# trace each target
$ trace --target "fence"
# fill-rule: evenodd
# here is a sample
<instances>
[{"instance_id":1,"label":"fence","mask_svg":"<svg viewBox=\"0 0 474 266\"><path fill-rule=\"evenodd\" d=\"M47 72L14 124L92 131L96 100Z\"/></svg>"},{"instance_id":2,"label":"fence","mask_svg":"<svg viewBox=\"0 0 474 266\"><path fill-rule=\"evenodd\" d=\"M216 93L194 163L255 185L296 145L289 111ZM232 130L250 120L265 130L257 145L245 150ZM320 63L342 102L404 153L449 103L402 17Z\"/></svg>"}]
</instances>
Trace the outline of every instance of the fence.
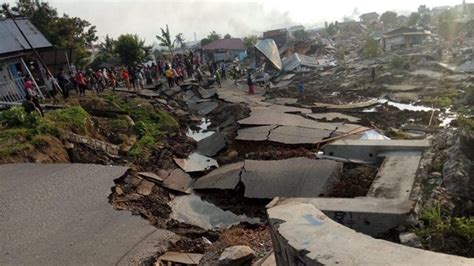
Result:
<instances>
[{"instance_id":1,"label":"fence","mask_svg":"<svg viewBox=\"0 0 474 266\"><path fill-rule=\"evenodd\" d=\"M21 102L25 100L26 93L25 92L22 84L24 83L24 78L16 78L18 79L0 81L0 102L9 103L14 103ZM37 91L38 95L42 96L43 95L40 90L40 89L36 87L35 90Z\"/></svg>"}]
</instances>

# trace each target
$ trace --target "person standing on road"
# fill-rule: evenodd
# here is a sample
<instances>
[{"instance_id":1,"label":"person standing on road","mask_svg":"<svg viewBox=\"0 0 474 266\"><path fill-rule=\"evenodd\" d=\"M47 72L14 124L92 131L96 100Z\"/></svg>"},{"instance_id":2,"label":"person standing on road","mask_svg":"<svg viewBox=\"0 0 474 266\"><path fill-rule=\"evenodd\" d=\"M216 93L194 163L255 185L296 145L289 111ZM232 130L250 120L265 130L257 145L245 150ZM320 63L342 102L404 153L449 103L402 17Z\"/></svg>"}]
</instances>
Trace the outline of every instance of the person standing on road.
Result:
<instances>
[{"instance_id":1,"label":"person standing on road","mask_svg":"<svg viewBox=\"0 0 474 266\"><path fill-rule=\"evenodd\" d=\"M304 91L304 84L302 80L297 86L299 95L301 97L303 95Z\"/></svg>"},{"instance_id":2,"label":"person standing on road","mask_svg":"<svg viewBox=\"0 0 474 266\"><path fill-rule=\"evenodd\" d=\"M235 86L238 86L238 74L237 67L235 66L233 66L233 70L232 73Z\"/></svg>"},{"instance_id":3,"label":"person standing on road","mask_svg":"<svg viewBox=\"0 0 474 266\"><path fill-rule=\"evenodd\" d=\"M217 70L215 74L215 79L217 84L220 89L221 87L221 77L220 70Z\"/></svg>"},{"instance_id":4,"label":"person standing on road","mask_svg":"<svg viewBox=\"0 0 474 266\"><path fill-rule=\"evenodd\" d=\"M63 97L66 102L69 96L69 81L63 69L61 67L59 74L57 75L57 79L58 85L59 85L62 92Z\"/></svg>"},{"instance_id":5,"label":"person standing on road","mask_svg":"<svg viewBox=\"0 0 474 266\"><path fill-rule=\"evenodd\" d=\"M165 72L165 76L168 82L168 83L169 88L172 88L174 86L173 77L174 79L173 74L173 69L172 71L171 67L168 67L166 71Z\"/></svg>"},{"instance_id":6,"label":"person standing on road","mask_svg":"<svg viewBox=\"0 0 474 266\"><path fill-rule=\"evenodd\" d=\"M254 84L250 73L248 73L247 80L248 88L249 92L248 90L249 95L254 95L255 93L254 88Z\"/></svg>"}]
</instances>

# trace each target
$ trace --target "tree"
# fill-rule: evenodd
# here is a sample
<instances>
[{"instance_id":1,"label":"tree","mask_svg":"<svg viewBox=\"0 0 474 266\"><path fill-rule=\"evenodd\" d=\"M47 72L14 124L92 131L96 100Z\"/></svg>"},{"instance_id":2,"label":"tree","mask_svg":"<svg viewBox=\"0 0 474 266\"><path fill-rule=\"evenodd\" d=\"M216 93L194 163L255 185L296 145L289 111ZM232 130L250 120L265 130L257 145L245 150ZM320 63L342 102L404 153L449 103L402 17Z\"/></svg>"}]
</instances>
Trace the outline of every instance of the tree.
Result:
<instances>
[{"instance_id":1,"label":"tree","mask_svg":"<svg viewBox=\"0 0 474 266\"><path fill-rule=\"evenodd\" d=\"M379 42L371 38L366 39L366 43L363 50L364 55L368 58L373 58L378 56L379 52Z\"/></svg>"},{"instance_id":2,"label":"tree","mask_svg":"<svg viewBox=\"0 0 474 266\"><path fill-rule=\"evenodd\" d=\"M459 29L458 30L457 25L454 21L456 17L455 11L451 10L446 10L440 14L438 18L438 22L439 32L440 36L447 40L451 40L455 38L455 37L458 33Z\"/></svg>"},{"instance_id":3,"label":"tree","mask_svg":"<svg viewBox=\"0 0 474 266\"><path fill-rule=\"evenodd\" d=\"M156 37L160 42L160 44L159 45L163 47L167 47L170 53L172 59L173 57L173 51L175 44L176 39L172 41L170 35L171 37L169 30L168 25L166 25L166 30L162 29L164 28L160 28L161 30L161 36L157 35Z\"/></svg>"},{"instance_id":4,"label":"tree","mask_svg":"<svg viewBox=\"0 0 474 266\"><path fill-rule=\"evenodd\" d=\"M391 11L387 11L380 16L380 19L385 27L388 28L395 27L397 24L397 13Z\"/></svg>"},{"instance_id":5,"label":"tree","mask_svg":"<svg viewBox=\"0 0 474 266\"><path fill-rule=\"evenodd\" d=\"M228 39L232 38L231 35L227 33L227 34L224 35L224 39Z\"/></svg>"},{"instance_id":6,"label":"tree","mask_svg":"<svg viewBox=\"0 0 474 266\"><path fill-rule=\"evenodd\" d=\"M326 30L327 32L330 36L334 36L337 32L337 27L334 23L330 23Z\"/></svg>"},{"instance_id":7,"label":"tree","mask_svg":"<svg viewBox=\"0 0 474 266\"><path fill-rule=\"evenodd\" d=\"M151 47L145 45L145 41L139 38L138 35L128 34L123 34L118 37L115 46L115 51L119 56L122 62L127 65L130 65L143 62L151 53Z\"/></svg>"},{"instance_id":8,"label":"tree","mask_svg":"<svg viewBox=\"0 0 474 266\"><path fill-rule=\"evenodd\" d=\"M432 21L432 16L429 14L423 14L421 18L419 23L420 25L425 27L431 25Z\"/></svg>"},{"instance_id":9,"label":"tree","mask_svg":"<svg viewBox=\"0 0 474 266\"><path fill-rule=\"evenodd\" d=\"M218 34L214 31L212 31L207 37L201 40L201 46L203 46L213 42L217 40L221 39L221 35Z\"/></svg>"},{"instance_id":10,"label":"tree","mask_svg":"<svg viewBox=\"0 0 474 266\"><path fill-rule=\"evenodd\" d=\"M258 38L256 35L248 35L250 36L244 37L243 41L247 51L247 53L249 57L253 57L255 54L255 52L254 47L257 42Z\"/></svg>"},{"instance_id":11,"label":"tree","mask_svg":"<svg viewBox=\"0 0 474 266\"><path fill-rule=\"evenodd\" d=\"M92 65L99 65L102 63L107 61L112 58L116 56L115 49L116 44L116 40L115 40L107 35L106 34L105 40L101 43L99 45L99 50L95 57L93 62Z\"/></svg>"},{"instance_id":12,"label":"tree","mask_svg":"<svg viewBox=\"0 0 474 266\"><path fill-rule=\"evenodd\" d=\"M96 28L87 21L77 17L70 17L65 14L61 17L58 16L56 9L50 6L47 2L43 2L30 0L18 0L16 6L12 9L19 13L19 16L28 17L32 24L36 26L41 33L56 47L61 48L71 48L75 50L76 56L76 65L83 66L87 61L90 56L90 52L87 51L87 46L90 45L98 39L96 35Z\"/></svg>"},{"instance_id":13,"label":"tree","mask_svg":"<svg viewBox=\"0 0 474 266\"><path fill-rule=\"evenodd\" d=\"M419 22L421 19L421 15L419 13L415 12L414 12L412 13L411 13L408 19L407 24L409 26L416 26Z\"/></svg>"}]
</instances>

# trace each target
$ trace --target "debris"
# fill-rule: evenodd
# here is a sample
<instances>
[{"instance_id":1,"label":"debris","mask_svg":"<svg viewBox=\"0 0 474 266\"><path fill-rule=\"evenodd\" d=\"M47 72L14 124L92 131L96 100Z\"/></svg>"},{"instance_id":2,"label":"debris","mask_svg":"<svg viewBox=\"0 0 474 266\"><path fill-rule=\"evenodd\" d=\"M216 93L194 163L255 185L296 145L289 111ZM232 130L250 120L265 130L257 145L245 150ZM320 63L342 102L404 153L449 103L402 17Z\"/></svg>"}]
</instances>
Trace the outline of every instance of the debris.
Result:
<instances>
[{"instance_id":1,"label":"debris","mask_svg":"<svg viewBox=\"0 0 474 266\"><path fill-rule=\"evenodd\" d=\"M272 39L265 39L258 41L255 46L275 67L279 70L282 70L283 67L281 59L279 53L278 48L274 40Z\"/></svg>"},{"instance_id":2,"label":"debris","mask_svg":"<svg viewBox=\"0 0 474 266\"><path fill-rule=\"evenodd\" d=\"M410 246L416 248L422 248L421 240L420 239L415 233L407 232L403 232L399 234L399 237L401 244L408 246Z\"/></svg>"},{"instance_id":3,"label":"debris","mask_svg":"<svg viewBox=\"0 0 474 266\"><path fill-rule=\"evenodd\" d=\"M240 174L244 166L244 162L237 163L225 165L219 168L200 178L196 181L194 185L194 189L235 189L240 181Z\"/></svg>"},{"instance_id":4,"label":"debris","mask_svg":"<svg viewBox=\"0 0 474 266\"><path fill-rule=\"evenodd\" d=\"M238 266L244 265L249 262L255 258L255 253L250 247L241 245L242 246L234 246L226 248L220 256L219 259L219 264L221 265Z\"/></svg>"},{"instance_id":5,"label":"debris","mask_svg":"<svg viewBox=\"0 0 474 266\"><path fill-rule=\"evenodd\" d=\"M154 185L154 183L147 180L142 180L139 185L137 189L137 192L142 195L145 196L146 196L150 195L153 189Z\"/></svg>"},{"instance_id":6,"label":"debris","mask_svg":"<svg viewBox=\"0 0 474 266\"><path fill-rule=\"evenodd\" d=\"M315 58L295 53L290 57L283 60L283 69L286 71L292 71L301 69L302 67L306 67L315 68L319 66L318 62Z\"/></svg>"},{"instance_id":7,"label":"debris","mask_svg":"<svg viewBox=\"0 0 474 266\"><path fill-rule=\"evenodd\" d=\"M306 116L313 118L317 120L325 120L329 121L338 120L346 120L353 123L361 121L359 120L361 119L353 116L346 115L341 113L331 112L327 112L329 113L316 113L306 114Z\"/></svg>"},{"instance_id":8,"label":"debris","mask_svg":"<svg viewBox=\"0 0 474 266\"><path fill-rule=\"evenodd\" d=\"M163 178L158 175L154 173L148 172L138 172L138 175L151 181L156 182L163 182ZM167 174L166 178L168 176Z\"/></svg>"},{"instance_id":9,"label":"debris","mask_svg":"<svg viewBox=\"0 0 474 266\"><path fill-rule=\"evenodd\" d=\"M170 263L174 263L188 265L198 265L204 254L190 253L170 252L166 252L166 253L159 257L157 263L158 266L161 266L170 265Z\"/></svg>"},{"instance_id":10,"label":"debris","mask_svg":"<svg viewBox=\"0 0 474 266\"><path fill-rule=\"evenodd\" d=\"M186 173L179 169L174 169L176 170L171 171L168 177L164 180L163 185L165 187L170 189L188 194L192 192L193 179Z\"/></svg>"}]
</instances>

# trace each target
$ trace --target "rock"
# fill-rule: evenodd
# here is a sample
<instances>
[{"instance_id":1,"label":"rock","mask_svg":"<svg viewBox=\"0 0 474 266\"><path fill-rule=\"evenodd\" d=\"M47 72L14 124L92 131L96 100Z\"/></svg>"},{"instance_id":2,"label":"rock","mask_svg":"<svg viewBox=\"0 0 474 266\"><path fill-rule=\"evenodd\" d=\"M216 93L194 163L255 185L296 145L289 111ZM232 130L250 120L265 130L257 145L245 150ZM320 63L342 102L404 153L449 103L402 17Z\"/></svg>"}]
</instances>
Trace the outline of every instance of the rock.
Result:
<instances>
[{"instance_id":1,"label":"rock","mask_svg":"<svg viewBox=\"0 0 474 266\"><path fill-rule=\"evenodd\" d=\"M146 196L150 195L154 186L154 183L147 180L142 180L140 183L140 184L137 189L137 192L142 195L145 196Z\"/></svg>"},{"instance_id":2,"label":"rock","mask_svg":"<svg viewBox=\"0 0 474 266\"><path fill-rule=\"evenodd\" d=\"M235 160L238 156L238 152L236 150L233 150L229 151L229 152L227 156L231 162L232 161Z\"/></svg>"},{"instance_id":3,"label":"rock","mask_svg":"<svg viewBox=\"0 0 474 266\"><path fill-rule=\"evenodd\" d=\"M255 253L250 247L241 245L239 246L234 246L226 248L220 256L219 259L219 265L225 265L236 266L243 265L247 263L250 264L250 261L254 259L255 257Z\"/></svg>"},{"instance_id":4,"label":"rock","mask_svg":"<svg viewBox=\"0 0 474 266\"><path fill-rule=\"evenodd\" d=\"M150 172L138 172L138 175L149 180L153 182L163 182L163 179L158 175L154 173Z\"/></svg>"},{"instance_id":5,"label":"rock","mask_svg":"<svg viewBox=\"0 0 474 266\"><path fill-rule=\"evenodd\" d=\"M399 234L399 237L401 244L412 247L418 248L422 248L421 241L418 236L414 233L408 232L404 232Z\"/></svg>"},{"instance_id":6,"label":"rock","mask_svg":"<svg viewBox=\"0 0 474 266\"><path fill-rule=\"evenodd\" d=\"M121 195L125 192L123 190L120 186L116 186L115 191L117 194L117 195Z\"/></svg>"}]
</instances>

